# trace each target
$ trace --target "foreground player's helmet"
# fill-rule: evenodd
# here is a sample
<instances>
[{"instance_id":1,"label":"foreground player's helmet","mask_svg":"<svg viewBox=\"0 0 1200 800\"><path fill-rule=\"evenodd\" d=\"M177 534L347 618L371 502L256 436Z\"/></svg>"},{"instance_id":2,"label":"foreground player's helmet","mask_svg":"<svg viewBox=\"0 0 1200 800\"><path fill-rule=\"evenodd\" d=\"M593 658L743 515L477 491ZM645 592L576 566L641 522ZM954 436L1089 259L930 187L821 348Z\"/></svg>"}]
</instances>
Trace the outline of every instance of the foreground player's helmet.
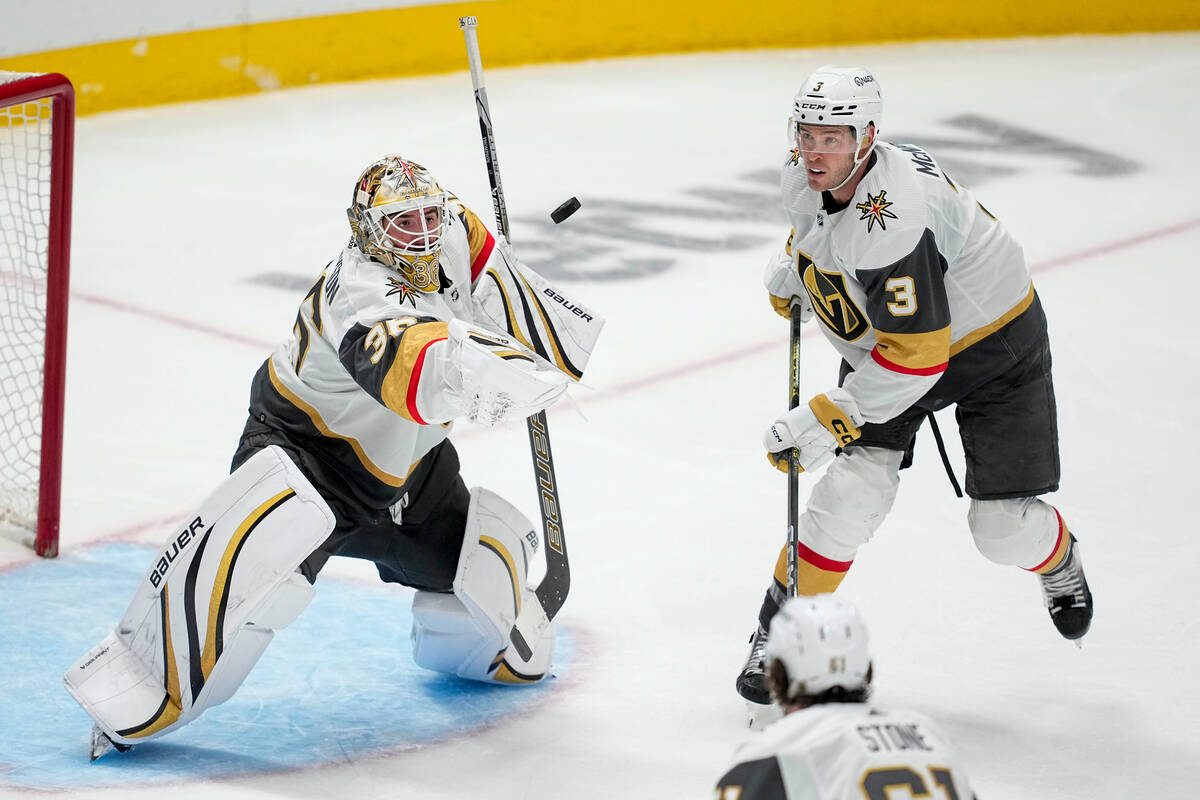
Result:
<instances>
[{"instance_id":1,"label":"foreground player's helmet","mask_svg":"<svg viewBox=\"0 0 1200 800\"><path fill-rule=\"evenodd\" d=\"M867 127L873 123L877 134L881 128L882 100L880 87L874 76L862 68L826 65L819 68L806 79L795 95L793 111L789 119L789 139L794 141L798 125L847 125L853 127L860 148L866 143Z\"/></svg>"},{"instance_id":2,"label":"foreground player's helmet","mask_svg":"<svg viewBox=\"0 0 1200 800\"><path fill-rule=\"evenodd\" d=\"M870 682L870 660L866 628L854 607L830 594L789 598L771 621L766 651L768 675L772 674L776 662L780 662L786 670L786 697L775 696L776 702L787 702L803 696L815 696L837 687L849 692L865 690ZM780 693L774 681L769 681L774 696Z\"/></svg>"},{"instance_id":3,"label":"foreground player's helmet","mask_svg":"<svg viewBox=\"0 0 1200 800\"><path fill-rule=\"evenodd\" d=\"M354 243L361 252L373 259L398 269L406 280L418 291L431 292L440 289L439 259L443 234L447 223L446 193L425 167L396 155L388 155L367 167L356 182L351 205L347 210Z\"/></svg>"}]
</instances>

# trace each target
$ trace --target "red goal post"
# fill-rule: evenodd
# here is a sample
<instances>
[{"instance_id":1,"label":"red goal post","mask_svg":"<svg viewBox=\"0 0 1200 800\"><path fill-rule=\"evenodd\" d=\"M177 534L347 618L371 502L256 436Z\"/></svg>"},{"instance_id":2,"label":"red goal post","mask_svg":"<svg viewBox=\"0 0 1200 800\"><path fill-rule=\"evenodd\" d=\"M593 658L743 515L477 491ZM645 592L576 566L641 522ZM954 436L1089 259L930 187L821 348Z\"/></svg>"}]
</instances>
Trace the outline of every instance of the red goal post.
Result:
<instances>
[{"instance_id":1,"label":"red goal post","mask_svg":"<svg viewBox=\"0 0 1200 800\"><path fill-rule=\"evenodd\" d=\"M58 74L34 74L0 71L0 354L0 515L0 527L15 530L23 541L31 538L37 554L51 558L58 553L61 491L63 423L74 131L74 90L68 79Z\"/></svg>"}]
</instances>

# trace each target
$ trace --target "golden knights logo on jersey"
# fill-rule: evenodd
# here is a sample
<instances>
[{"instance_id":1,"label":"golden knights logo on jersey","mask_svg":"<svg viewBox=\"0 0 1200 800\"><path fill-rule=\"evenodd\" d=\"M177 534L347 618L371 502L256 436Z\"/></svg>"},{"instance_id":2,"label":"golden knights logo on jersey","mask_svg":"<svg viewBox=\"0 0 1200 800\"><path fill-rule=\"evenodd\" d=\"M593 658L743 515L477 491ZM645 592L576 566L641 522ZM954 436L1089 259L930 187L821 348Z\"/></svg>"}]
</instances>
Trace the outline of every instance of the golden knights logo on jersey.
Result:
<instances>
[{"instance_id":1,"label":"golden knights logo on jersey","mask_svg":"<svg viewBox=\"0 0 1200 800\"><path fill-rule=\"evenodd\" d=\"M877 196L871 196L868 191L868 200L854 206L863 213L859 220L867 220L867 230L869 234L877 222L882 230L886 230L885 218L898 219L898 217L887 209L895 203L885 200L886 190L881 189Z\"/></svg>"},{"instance_id":2,"label":"golden knights logo on jersey","mask_svg":"<svg viewBox=\"0 0 1200 800\"><path fill-rule=\"evenodd\" d=\"M837 272L824 272L810 262L803 272L803 281L813 304L815 315L822 321L824 325L845 341L852 342L862 337L870 328L865 315L852 301L846 288L844 276Z\"/></svg>"}]
</instances>

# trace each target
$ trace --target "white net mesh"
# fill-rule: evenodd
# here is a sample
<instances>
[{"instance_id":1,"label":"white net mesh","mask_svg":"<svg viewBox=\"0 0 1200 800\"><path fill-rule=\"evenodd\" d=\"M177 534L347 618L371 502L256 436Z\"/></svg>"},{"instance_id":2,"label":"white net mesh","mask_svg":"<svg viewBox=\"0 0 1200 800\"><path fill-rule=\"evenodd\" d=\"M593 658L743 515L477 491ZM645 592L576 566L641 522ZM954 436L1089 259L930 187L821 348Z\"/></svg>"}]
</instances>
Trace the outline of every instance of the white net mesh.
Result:
<instances>
[{"instance_id":1,"label":"white net mesh","mask_svg":"<svg viewBox=\"0 0 1200 800\"><path fill-rule=\"evenodd\" d=\"M48 274L51 150L51 99L11 106L6 89L25 75L0 71L0 522L35 531L37 523L41 441L43 370L46 322L46 291Z\"/></svg>"}]
</instances>

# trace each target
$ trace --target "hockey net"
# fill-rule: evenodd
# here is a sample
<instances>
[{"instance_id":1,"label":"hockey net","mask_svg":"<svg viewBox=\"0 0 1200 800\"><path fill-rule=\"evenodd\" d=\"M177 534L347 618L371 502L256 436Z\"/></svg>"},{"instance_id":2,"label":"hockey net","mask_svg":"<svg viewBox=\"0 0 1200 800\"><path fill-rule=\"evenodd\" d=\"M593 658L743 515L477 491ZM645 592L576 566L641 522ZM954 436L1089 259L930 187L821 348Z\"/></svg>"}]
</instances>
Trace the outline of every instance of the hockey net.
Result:
<instances>
[{"instance_id":1,"label":"hockey net","mask_svg":"<svg viewBox=\"0 0 1200 800\"><path fill-rule=\"evenodd\" d=\"M68 276L74 118L74 94L70 82L61 75L0 72L0 355L0 531L32 543L39 556L56 556L58 549Z\"/></svg>"}]
</instances>

